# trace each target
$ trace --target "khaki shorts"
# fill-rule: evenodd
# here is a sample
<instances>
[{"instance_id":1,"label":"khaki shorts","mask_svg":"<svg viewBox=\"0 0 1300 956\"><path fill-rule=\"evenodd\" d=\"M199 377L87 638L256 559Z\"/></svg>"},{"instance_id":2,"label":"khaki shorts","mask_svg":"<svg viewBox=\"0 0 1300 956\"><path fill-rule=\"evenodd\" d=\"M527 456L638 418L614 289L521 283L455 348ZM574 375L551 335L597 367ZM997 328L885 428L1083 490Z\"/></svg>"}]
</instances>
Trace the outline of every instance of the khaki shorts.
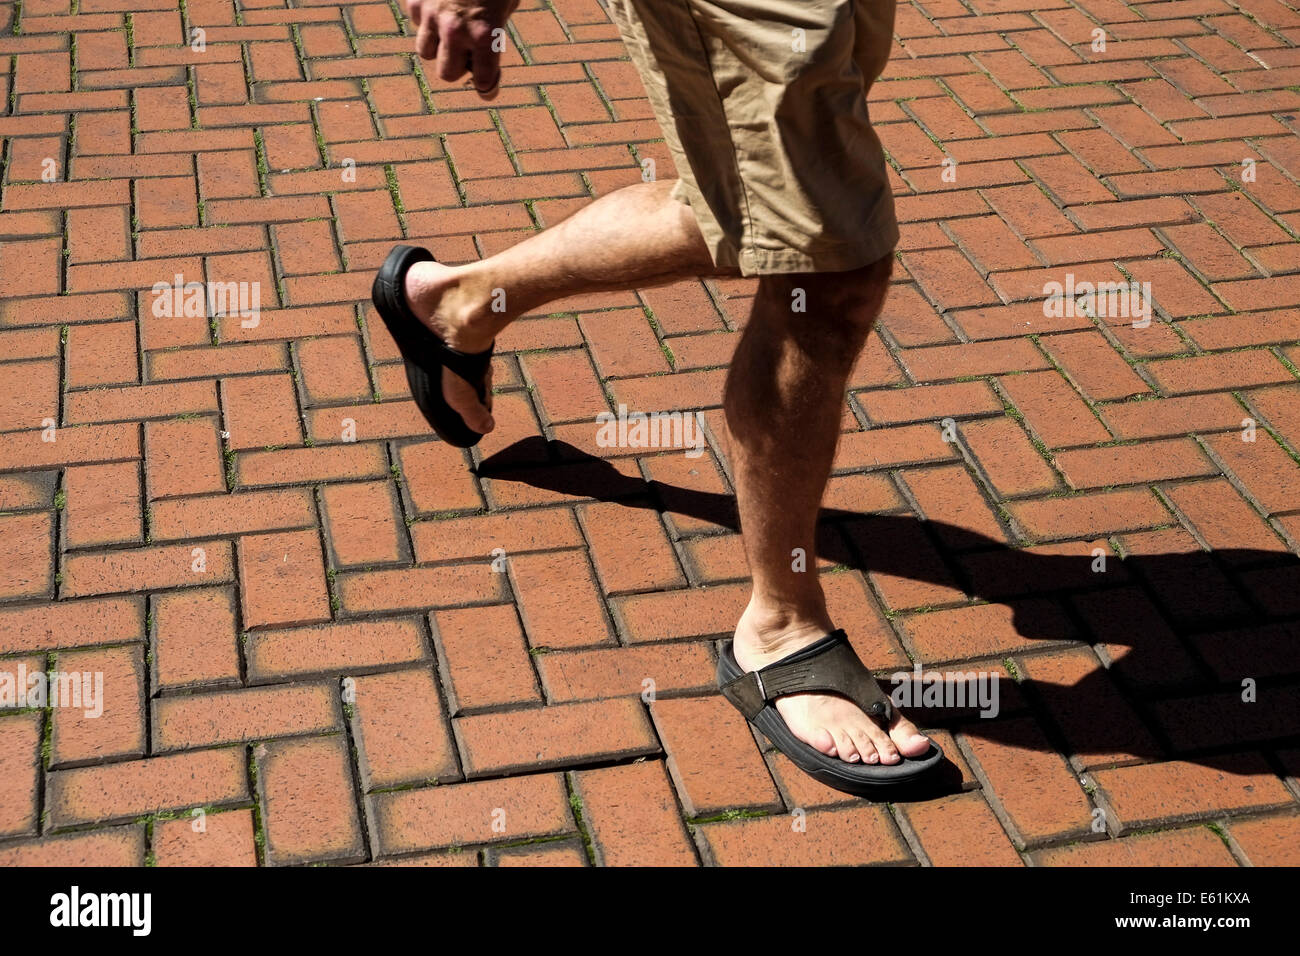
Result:
<instances>
[{"instance_id":1,"label":"khaki shorts","mask_svg":"<svg viewBox=\"0 0 1300 956\"><path fill-rule=\"evenodd\" d=\"M673 195L691 206L717 266L738 268L742 274L846 271L864 266L889 254L899 240L883 149L869 122L866 93L885 66L891 47L896 0L605 0L644 83L680 176Z\"/></svg>"}]
</instances>

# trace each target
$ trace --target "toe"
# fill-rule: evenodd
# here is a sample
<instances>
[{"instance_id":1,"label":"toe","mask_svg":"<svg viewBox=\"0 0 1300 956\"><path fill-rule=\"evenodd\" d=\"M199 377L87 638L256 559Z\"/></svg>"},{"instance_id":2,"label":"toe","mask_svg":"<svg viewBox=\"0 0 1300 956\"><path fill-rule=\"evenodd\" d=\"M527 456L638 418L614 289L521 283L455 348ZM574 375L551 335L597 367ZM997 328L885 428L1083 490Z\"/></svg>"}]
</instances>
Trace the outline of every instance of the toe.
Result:
<instances>
[{"instance_id":1,"label":"toe","mask_svg":"<svg viewBox=\"0 0 1300 956\"><path fill-rule=\"evenodd\" d=\"M890 730L890 737L900 753L907 757L920 757L930 749L930 740L921 733L915 725L897 712Z\"/></svg>"},{"instance_id":2,"label":"toe","mask_svg":"<svg viewBox=\"0 0 1300 956\"><path fill-rule=\"evenodd\" d=\"M835 742L837 754L841 760L852 763L860 762L860 757L853 740L846 730L837 727L830 730Z\"/></svg>"},{"instance_id":3,"label":"toe","mask_svg":"<svg viewBox=\"0 0 1300 956\"><path fill-rule=\"evenodd\" d=\"M828 756L836 756L835 740L829 731L824 728L818 728L802 739L810 746Z\"/></svg>"},{"instance_id":4,"label":"toe","mask_svg":"<svg viewBox=\"0 0 1300 956\"><path fill-rule=\"evenodd\" d=\"M856 748L864 763L871 764L879 763L879 755L873 742L867 726L868 722L865 720L850 727L849 732Z\"/></svg>"},{"instance_id":5,"label":"toe","mask_svg":"<svg viewBox=\"0 0 1300 956\"><path fill-rule=\"evenodd\" d=\"M866 730L878 753L882 764L889 765L898 763L901 759L897 748L885 730L872 720L868 720L866 724Z\"/></svg>"},{"instance_id":6,"label":"toe","mask_svg":"<svg viewBox=\"0 0 1300 956\"><path fill-rule=\"evenodd\" d=\"M494 420L488 408L479 401L473 388L465 381L453 373L443 369L443 389L444 399L461 417L467 426L473 430L484 434L494 430Z\"/></svg>"}]
</instances>

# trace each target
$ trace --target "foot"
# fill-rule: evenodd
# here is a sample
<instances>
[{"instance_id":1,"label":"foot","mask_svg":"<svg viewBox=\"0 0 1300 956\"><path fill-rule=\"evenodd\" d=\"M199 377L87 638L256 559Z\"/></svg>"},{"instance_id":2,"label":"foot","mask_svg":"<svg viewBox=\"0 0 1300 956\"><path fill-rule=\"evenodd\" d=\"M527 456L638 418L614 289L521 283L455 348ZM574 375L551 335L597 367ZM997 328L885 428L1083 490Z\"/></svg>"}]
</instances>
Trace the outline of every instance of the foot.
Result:
<instances>
[{"instance_id":1,"label":"foot","mask_svg":"<svg viewBox=\"0 0 1300 956\"><path fill-rule=\"evenodd\" d=\"M777 698L776 709L794 735L820 752L853 763L896 765L904 757L919 757L927 752L931 742L894 707L888 731L848 699L835 695L800 693ZM779 623L750 604L736 629L733 650L737 662L745 672L759 669L820 640L832 630L825 622Z\"/></svg>"},{"instance_id":2,"label":"foot","mask_svg":"<svg viewBox=\"0 0 1300 956\"><path fill-rule=\"evenodd\" d=\"M495 335L485 309L473 300L460 275L461 269L434 262L421 262L411 266L406 275L404 288L407 300L414 314L449 347L468 353L482 352L492 345ZM492 416L492 374L488 370L486 403L479 402L474 386L444 367L442 371L443 398L462 418L468 427L480 433L491 432L496 425Z\"/></svg>"}]
</instances>

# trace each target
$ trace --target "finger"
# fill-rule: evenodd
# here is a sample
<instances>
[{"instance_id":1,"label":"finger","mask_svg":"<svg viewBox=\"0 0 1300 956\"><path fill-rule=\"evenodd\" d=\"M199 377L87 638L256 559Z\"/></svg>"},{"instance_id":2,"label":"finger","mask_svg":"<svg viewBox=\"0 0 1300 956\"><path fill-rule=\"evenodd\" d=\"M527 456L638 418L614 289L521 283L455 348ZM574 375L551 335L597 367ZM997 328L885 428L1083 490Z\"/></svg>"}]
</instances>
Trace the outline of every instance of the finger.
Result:
<instances>
[{"instance_id":1,"label":"finger","mask_svg":"<svg viewBox=\"0 0 1300 956\"><path fill-rule=\"evenodd\" d=\"M419 23L416 39L416 51L419 57L426 61L431 61L437 56L439 41L435 23L432 18L426 17Z\"/></svg>"},{"instance_id":2,"label":"finger","mask_svg":"<svg viewBox=\"0 0 1300 956\"><path fill-rule=\"evenodd\" d=\"M469 48L462 22L454 16L445 15L439 18L439 40L435 70L440 79L446 82L454 82L467 72Z\"/></svg>"},{"instance_id":3,"label":"finger","mask_svg":"<svg viewBox=\"0 0 1300 956\"><path fill-rule=\"evenodd\" d=\"M499 89L501 77L500 55L493 47L492 29L486 24L482 24L477 36L473 37L474 44L471 61L473 84L481 98L487 100L495 98Z\"/></svg>"},{"instance_id":4,"label":"finger","mask_svg":"<svg viewBox=\"0 0 1300 956\"><path fill-rule=\"evenodd\" d=\"M422 0L407 0L407 8L410 18L417 28L420 26L423 17L422 6Z\"/></svg>"}]
</instances>

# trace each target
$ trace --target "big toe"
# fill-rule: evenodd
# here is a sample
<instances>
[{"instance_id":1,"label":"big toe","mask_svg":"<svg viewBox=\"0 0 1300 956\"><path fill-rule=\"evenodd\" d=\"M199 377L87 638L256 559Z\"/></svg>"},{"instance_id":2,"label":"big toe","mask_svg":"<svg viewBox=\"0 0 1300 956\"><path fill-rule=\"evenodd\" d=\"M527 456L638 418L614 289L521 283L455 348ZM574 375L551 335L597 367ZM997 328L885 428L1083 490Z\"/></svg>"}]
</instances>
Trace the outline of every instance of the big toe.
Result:
<instances>
[{"instance_id":1,"label":"big toe","mask_svg":"<svg viewBox=\"0 0 1300 956\"><path fill-rule=\"evenodd\" d=\"M925 754L930 748L930 742L928 738L919 732L915 726L908 721L901 719L890 731L889 735L900 753L907 757L919 757Z\"/></svg>"}]
</instances>

